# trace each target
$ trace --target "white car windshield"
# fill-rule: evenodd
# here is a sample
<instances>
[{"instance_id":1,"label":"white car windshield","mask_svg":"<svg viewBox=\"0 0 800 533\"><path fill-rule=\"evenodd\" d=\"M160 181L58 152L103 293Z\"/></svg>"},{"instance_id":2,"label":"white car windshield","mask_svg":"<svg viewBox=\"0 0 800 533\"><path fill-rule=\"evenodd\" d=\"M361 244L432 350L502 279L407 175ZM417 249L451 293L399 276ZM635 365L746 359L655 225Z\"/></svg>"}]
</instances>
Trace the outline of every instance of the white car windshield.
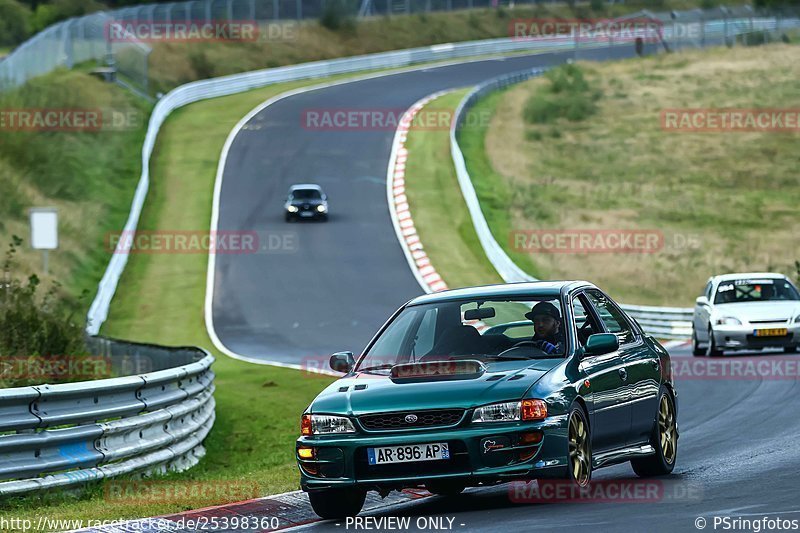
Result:
<instances>
[{"instance_id":1,"label":"white car windshield","mask_svg":"<svg viewBox=\"0 0 800 533\"><path fill-rule=\"evenodd\" d=\"M800 295L797 290L787 279L766 279L739 279L720 283L714 299L714 304L753 302L783 300L800 300Z\"/></svg>"}]
</instances>

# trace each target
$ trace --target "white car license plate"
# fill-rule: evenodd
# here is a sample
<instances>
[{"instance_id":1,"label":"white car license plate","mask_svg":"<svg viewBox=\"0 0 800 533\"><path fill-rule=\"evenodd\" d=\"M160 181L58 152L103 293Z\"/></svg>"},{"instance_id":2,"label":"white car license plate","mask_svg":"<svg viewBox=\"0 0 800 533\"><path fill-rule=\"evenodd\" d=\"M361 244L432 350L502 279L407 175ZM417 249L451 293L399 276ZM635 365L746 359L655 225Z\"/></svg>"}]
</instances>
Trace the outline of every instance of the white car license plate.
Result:
<instances>
[{"instance_id":1,"label":"white car license plate","mask_svg":"<svg viewBox=\"0 0 800 533\"><path fill-rule=\"evenodd\" d=\"M367 448L369 464L371 465L425 461L438 460L445 460L450 458L448 444L446 443L433 443L427 444L396 446L372 448Z\"/></svg>"}]
</instances>

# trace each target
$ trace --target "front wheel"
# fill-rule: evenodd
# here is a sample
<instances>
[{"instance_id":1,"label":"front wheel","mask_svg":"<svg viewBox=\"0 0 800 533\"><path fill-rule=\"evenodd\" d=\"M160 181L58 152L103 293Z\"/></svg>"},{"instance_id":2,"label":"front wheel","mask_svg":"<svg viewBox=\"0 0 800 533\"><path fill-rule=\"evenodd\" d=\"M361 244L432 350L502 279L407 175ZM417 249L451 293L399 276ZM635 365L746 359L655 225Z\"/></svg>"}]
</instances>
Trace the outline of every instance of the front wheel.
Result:
<instances>
[{"instance_id":1,"label":"front wheel","mask_svg":"<svg viewBox=\"0 0 800 533\"><path fill-rule=\"evenodd\" d=\"M709 338L707 350L707 355L711 357L718 357L723 355L723 350L717 347L713 331L710 327L708 332Z\"/></svg>"},{"instance_id":2,"label":"front wheel","mask_svg":"<svg viewBox=\"0 0 800 533\"><path fill-rule=\"evenodd\" d=\"M677 442L678 436L675 404L670 392L662 390L659 400L659 409L650 442L651 446L656 450L655 454L644 458L631 460L632 468L639 477L649 477L669 474L673 470L677 456Z\"/></svg>"},{"instance_id":3,"label":"front wheel","mask_svg":"<svg viewBox=\"0 0 800 533\"><path fill-rule=\"evenodd\" d=\"M591 436L586 414L579 405L574 405L570 411L568 426L568 467L567 478L580 487L587 487L591 479L592 469Z\"/></svg>"},{"instance_id":4,"label":"front wheel","mask_svg":"<svg viewBox=\"0 0 800 533\"><path fill-rule=\"evenodd\" d=\"M340 519L357 515L361 510L365 501L366 491L357 489L325 489L327 490L313 491L308 493L310 503L312 508L317 515L324 519Z\"/></svg>"},{"instance_id":5,"label":"front wheel","mask_svg":"<svg viewBox=\"0 0 800 533\"><path fill-rule=\"evenodd\" d=\"M797 353L798 351L798 346L796 345L791 345L793 346L788 346L784 347L784 352L787 353Z\"/></svg>"},{"instance_id":6,"label":"front wheel","mask_svg":"<svg viewBox=\"0 0 800 533\"><path fill-rule=\"evenodd\" d=\"M701 356L705 355L706 351L704 348L700 347L700 344L695 330L693 327L692 332L692 352L693 356Z\"/></svg>"}]
</instances>

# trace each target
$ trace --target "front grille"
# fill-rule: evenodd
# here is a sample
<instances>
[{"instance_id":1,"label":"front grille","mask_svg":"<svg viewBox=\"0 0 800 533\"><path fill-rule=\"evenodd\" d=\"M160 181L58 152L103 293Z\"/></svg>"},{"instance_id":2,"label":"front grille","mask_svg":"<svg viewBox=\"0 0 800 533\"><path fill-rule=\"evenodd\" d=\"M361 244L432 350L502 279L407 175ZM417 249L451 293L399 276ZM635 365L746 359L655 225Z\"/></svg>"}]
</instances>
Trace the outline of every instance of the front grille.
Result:
<instances>
[{"instance_id":1,"label":"front grille","mask_svg":"<svg viewBox=\"0 0 800 533\"><path fill-rule=\"evenodd\" d=\"M361 480L387 478L408 478L425 475L469 473L471 469L468 451L463 441L449 441L448 445L450 453L450 459L442 460L398 463L392 464L370 465L368 459L367 448L358 448L355 453L355 467L356 479Z\"/></svg>"},{"instance_id":2,"label":"front grille","mask_svg":"<svg viewBox=\"0 0 800 533\"><path fill-rule=\"evenodd\" d=\"M749 322L752 324L767 324L772 323L779 324L777 323L784 324L787 322L787 319L774 319L772 320L750 320Z\"/></svg>"},{"instance_id":3,"label":"front grille","mask_svg":"<svg viewBox=\"0 0 800 533\"><path fill-rule=\"evenodd\" d=\"M452 426L458 423L463 417L464 413L464 409L442 409L440 410L418 411L411 411L362 415L358 419L364 429L370 431L385 431ZM413 422L406 421L406 415L413 415L417 417L417 420Z\"/></svg>"}]
</instances>

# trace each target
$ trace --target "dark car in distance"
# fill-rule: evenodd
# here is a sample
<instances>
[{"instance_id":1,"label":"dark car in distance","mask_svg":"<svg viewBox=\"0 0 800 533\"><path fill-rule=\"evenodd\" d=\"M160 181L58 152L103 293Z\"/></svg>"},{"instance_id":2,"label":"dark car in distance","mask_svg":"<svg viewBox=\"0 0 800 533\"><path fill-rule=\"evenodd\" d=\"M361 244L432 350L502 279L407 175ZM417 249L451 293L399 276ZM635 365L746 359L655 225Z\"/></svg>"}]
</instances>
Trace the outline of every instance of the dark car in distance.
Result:
<instances>
[{"instance_id":1,"label":"dark car in distance","mask_svg":"<svg viewBox=\"0 0 800 533\"><path fill-rule=\"evenodd\" d=\"M515 480L557 478L582 488L589 484L594 469L628 461L639 476L666 475L673 470L677 455L677 401L668 352L595 285L583 281L518 283L458 289L419 296L402 306L379 331L356 361L351 351L331 355L331 368L346 374L320 393L302 415L296 454L303 487L315 512L323 518L341 518L359 513L369 489L385 495L394 490L421 486L435 494L456 495L469 486L485 486ZM526 336L522 327L525 321L532 325Z\"/></svg>"},{"instance_id":2,"label":"dark car in distance","mask_svg":"<svg viewBox=\"0 0 800 533\"><path fill-rule=\"evenodd\" d=\"M284 206L285 212L285 220L288 222L299 219L328 220L328 203L327 196L319 185L313 184L297 184L290 187Z\"/></svg>"}]
</instances>

